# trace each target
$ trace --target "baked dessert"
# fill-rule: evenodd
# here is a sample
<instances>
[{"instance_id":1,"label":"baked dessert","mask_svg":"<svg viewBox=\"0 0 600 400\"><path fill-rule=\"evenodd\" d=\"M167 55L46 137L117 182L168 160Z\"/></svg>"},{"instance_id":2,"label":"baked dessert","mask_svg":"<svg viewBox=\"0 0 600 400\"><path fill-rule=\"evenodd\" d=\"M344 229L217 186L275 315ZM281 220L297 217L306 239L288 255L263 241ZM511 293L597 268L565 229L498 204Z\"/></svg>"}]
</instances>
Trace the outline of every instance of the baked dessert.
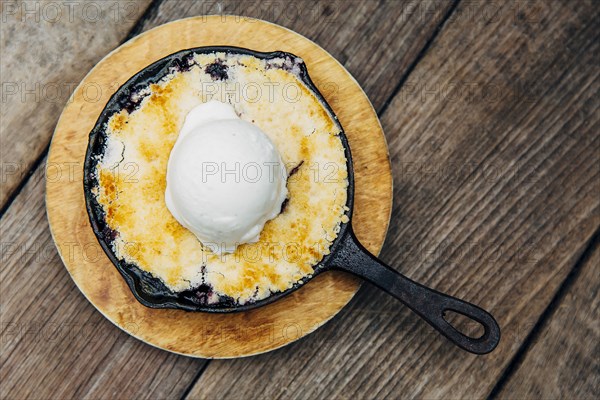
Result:
<instances>
[{"instance_id":1,"label":"baked dessert","mask_svg":"<svg viewBox=\"0 0 600 400\"><path fill-rule=\"evenodd\" d=\"M99 239L130 285L136 285L138 299L148 305L157 305L161 301L145 301L139 293L161 293L166 305L180 299L188 310L197 305L217 309L249 304L290 289L312 276L318 264L329 252L342 224L348 221L347 210L348 163L341 136L342 130L334 115L310 83L302 60L287 53L256 53L240 49L191 49L147 69L143 85L138 78L135 86L116 94L117 98L101 117L106 123L97 125L90 141L84 182L91 222ZM165 201L169 157L190 111L202 104L215 101L230 104L240 119L253 124L265 133L278 151L285 166L287 195L276 217L265 222L257 242L240 244L231 253L215 251L179 222L169 210Z\"/></svg>"}]
</instances>

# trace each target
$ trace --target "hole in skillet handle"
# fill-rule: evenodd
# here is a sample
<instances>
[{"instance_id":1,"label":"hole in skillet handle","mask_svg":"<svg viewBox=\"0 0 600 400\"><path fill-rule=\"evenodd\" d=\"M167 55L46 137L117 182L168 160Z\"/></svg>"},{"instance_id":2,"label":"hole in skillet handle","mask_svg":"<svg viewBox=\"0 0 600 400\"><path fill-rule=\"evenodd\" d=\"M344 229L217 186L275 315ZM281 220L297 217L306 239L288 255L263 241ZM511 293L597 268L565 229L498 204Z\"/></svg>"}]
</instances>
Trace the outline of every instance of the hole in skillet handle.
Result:
<instances>
[{"instance_id":1,"label":"hole in skillet handle","mask_svg":"<svg viewBox=\"0 0 600 400\"><path fill-rule=\"evenodd\" d=\"M485 332L483 325L467 316L452 310L446 310L443 315L444 320L465 335L476 339L482 337Z\"/></svg>"},{"instance_id":2,"label":"hole in skillet handle","mask_svg":"<svg viewBox=\"0 0 600 400\"><path fill-rule=\"evenodd\" d=\"M388 266L371 254L360 244L350 228L345 233L329 264L332 269L340 269L354 274L374 284L399 300L411 309L448 339L461 348L475 354L486 354L495 349L500 339L500 328L492 315L478 306L431 289L409 279ZM483 326L484 332L479 338L473 338L462 333L446 320L445 316L447 312L455 312L476 322Z\"/></svg>"}]
</instances>

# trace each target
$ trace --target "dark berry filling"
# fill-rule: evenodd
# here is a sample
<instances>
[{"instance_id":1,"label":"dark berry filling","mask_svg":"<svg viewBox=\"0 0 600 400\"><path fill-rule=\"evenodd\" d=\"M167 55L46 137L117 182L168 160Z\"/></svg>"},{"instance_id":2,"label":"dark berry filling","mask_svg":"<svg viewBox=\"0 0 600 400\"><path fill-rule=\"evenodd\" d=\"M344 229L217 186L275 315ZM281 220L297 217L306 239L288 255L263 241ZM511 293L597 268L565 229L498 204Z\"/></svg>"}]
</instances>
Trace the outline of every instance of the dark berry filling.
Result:
<instances>
[{"instance_id":1,"label":"dark berry filling","mask_svg":"<svg viewBox=\"0 0 600 400\"><path fill-rule=\"evenodd\" d=\"M206 66L205 72L210 75L213 80L224 80L228 79L228 72L227 74L228 67L220 60L218 60L213 63Z\"/></svg>"}]
</instances>

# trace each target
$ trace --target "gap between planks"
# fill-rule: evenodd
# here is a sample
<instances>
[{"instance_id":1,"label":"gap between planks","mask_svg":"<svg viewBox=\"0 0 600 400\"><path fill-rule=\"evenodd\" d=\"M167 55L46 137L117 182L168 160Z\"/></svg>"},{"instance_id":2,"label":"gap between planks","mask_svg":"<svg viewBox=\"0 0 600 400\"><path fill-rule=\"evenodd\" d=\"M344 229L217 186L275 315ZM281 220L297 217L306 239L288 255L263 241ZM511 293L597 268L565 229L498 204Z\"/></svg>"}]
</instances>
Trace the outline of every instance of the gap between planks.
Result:
<instances>
[{"instance_id":1,"label":"gap between planks","mask_svg":"<svg viewBox=\"0 0 600 400\"><path fill-rule=\"evenodd\" d=\"M575 262L571 270L558 289L556 293L531 330L511 360L488 396L488 400L496 399L498 395L526 357L530 348L535 342L543 329L552 319L558 307L566 295L577 280L580 275L584 265L589 261L593 254L600 244L600 225L585 245L581 254Z\"/></svg>"}]
</instances>

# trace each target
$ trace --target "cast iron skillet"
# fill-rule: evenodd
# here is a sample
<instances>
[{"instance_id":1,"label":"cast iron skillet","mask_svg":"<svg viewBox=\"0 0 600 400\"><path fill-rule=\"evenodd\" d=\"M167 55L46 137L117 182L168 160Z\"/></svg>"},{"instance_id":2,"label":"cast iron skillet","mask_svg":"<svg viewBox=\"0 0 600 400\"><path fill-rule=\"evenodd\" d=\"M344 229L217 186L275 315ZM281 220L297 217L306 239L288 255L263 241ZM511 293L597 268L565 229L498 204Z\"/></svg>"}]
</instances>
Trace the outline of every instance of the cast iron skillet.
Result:
<instances>
[{"instance_id":1,"label":"cast iron skillet","mask_svg":"<svg viewBox=\"0 0 600 400\"><path fill-rule=\"evenodd\" d=\"M188 49L170 55L150 65L132 77L111 97L90 134L84 167L84 190L90 222L101 246L122 275L137 299L144 305L154 308L175 308L189 311L220 312L244 311L270 303L296 290L312 278L305 279L286 291L273 294L266 299L240 305L232 298L225 298L217 304L208 304L206 300L211 288L206 286L178 293L172 292L158 279L134 265L123 261L114 253L110 244L117 234L105 224L103 210L92 193L92 188L97 187L98 181L94 170L103 149L106 138L106 126L110 117L124 108L132 112L139 104L142 98L134 95L152 83L156 83L171 71L190 69L193 65L193 54L223 52L230 54L244 54L267 60L281 58L287 60L283 69L299 66L299 78L317 97L332 116L342 132L340 136L347 160L348 180L348 218L352 215L354 186L352 162L348 141L332 110L309 77L305 64L294 55L280 51L267 53L257 52L240 48L219 46ZM368 252L358 241L349 222L342 224L338 236L330 248L330 252L315 268L313 277L332 269L347 271L369 281L398 299L459 347L476 354L484 354L493 350L500 340L500 329L492 315L477 306L426 287L403 276ZM444 319L447 310L459 313L481 324L484 328L484 334L478 338L470 338L456 329ZM220 73L217 65L213 71Z\"/></svg>"}]
</instances>

